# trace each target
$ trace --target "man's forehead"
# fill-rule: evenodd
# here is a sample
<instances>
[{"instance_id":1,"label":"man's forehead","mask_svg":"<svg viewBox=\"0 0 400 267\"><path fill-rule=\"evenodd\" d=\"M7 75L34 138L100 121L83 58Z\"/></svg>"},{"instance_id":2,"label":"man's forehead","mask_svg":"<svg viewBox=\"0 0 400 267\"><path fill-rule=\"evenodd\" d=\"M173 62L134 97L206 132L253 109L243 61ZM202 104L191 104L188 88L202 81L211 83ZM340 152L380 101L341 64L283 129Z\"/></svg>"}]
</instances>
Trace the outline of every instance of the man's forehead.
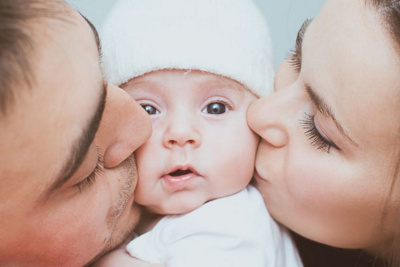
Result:
<instances>
[{"instance_id":1,"label":"man's forehead","mask_svg":"<svg viewBox=\"0 0 400 267\"><path fill-rule=\"evenodd\" d=\"M13 112L8 116L0 119L0 145L2 152L0 156L0 174L4 174L9 177L4 178L0 177L0 185L10 179L21 184L30 182L34 179L40 180L43 186L48 185L55 177L68 159L76 141L82 138L98 108L105 90L101 72L98 51L92 29L81 15L65 4L58 5L69 14L63 17L61 12L56 17L47 18L31 26L39 31L32 31L34 40L35 51L30 55L34 61L35 84L18 94ZM51 38L42 38L43 34L51 36ZM23 180L23 176L32 180Z\"/></svg>"},{"instance_id":2,"label":"man's forehead","mask_svg":"<svg viewBox=\"0 0 400 267\"><path fill-rule=\"evenodd\" d=\"M89 38L90 40L94 40L97 47L97 53L101 56L100 40L99 35L95 27L87 18L77 11L65 3L61 1L61 8L57 10L56 16L52 18L47 18L45 23L47 23L47 27L39 27L37 32L43 31L53 38L56 38L60 36L60 34L64 36L66 34L71 38L75 38L79 40L81 38ZM54 18L58 19L55 24ZM46 42L46 39L41 39L39 39Z\"/></svg>"}]
</instances>

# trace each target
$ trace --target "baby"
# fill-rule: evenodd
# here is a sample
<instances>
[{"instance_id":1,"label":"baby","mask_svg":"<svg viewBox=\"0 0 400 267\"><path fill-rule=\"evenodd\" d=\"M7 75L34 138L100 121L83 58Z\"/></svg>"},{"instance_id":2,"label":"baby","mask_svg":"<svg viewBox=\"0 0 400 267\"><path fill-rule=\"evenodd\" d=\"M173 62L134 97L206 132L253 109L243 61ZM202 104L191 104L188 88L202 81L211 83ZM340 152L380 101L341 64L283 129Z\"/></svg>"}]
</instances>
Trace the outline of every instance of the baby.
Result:
<instances>
[{"instance_id":1,"label":"baby","mask_svg":"<svg viewBox=\"0 0 400 267\"><path fill-rule=\"evenodd\" d=\"M169 266L253 266L302 266L297 251L288 233L271 218L258 191L249 184L253 174L258 138L247 126L246 113L250 104L259 97L271 93L273 80L271 45L268 28L264 19L252 1L246 0L120 0L105 23L102 35L105 74L109 81L119 85L130 94L151 116L153 123L152 137L136 152L139 178L134 200L145 208L146 213L160 215L154 224L144 223L144 229L150 229L130 242L126 248L130 255L151 263L160 263ZM111 254L113 265L119 265L126 256L121 249Z\"/></svg>"}]
</instances>

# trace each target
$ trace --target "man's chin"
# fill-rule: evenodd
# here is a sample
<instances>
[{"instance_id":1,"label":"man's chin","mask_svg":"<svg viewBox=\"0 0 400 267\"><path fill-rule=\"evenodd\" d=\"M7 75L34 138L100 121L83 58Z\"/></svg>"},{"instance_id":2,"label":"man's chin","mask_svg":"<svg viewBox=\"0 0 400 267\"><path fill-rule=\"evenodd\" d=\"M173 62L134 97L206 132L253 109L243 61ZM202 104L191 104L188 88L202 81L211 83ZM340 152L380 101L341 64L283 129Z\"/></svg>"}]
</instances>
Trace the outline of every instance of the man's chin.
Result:
<instances>
[{"instance_id":1,"label":"man's chin","mask_svg":"<svg viewBox=\"0 0 400 267\"><path fill-rule=\"evenodd\" d=\"M93 264L102 257L108 253L118 248L123 245L124 246L135 237L136 237L136 235L133 230L130 230L120 235L116 238L113 238L108 241L106 245L99 254L98 254L88 263L83 266L90 266Z\"/></svg>"},{"instance_id":2,"label":"man's chin","mask_svg":"<svg viewBox=\"0 0 400 267\"><path fill-rule=\"evenodd\" d=\"M132 222L131 223L130 227L125 227L121 232L117 234L116 232L123 227L119 225L115 227L114 232L111 237L105 245L101 252L96 255L90 262L84 265L85 266L90 266L93 264L102 257L108 253L120 247L121 246L126 246L128 242L135 238L137 236L134 231L138 223L139 219L140 216L136 216L139 217ZM140 209L137 205L137 207L132 207L132 209L137 209L141 210ZM134 213L139 211L132 211ZM119 222L120 225L123 222ZM135 205L137 204L132 204Z\"/></svg>"}]
</instances>

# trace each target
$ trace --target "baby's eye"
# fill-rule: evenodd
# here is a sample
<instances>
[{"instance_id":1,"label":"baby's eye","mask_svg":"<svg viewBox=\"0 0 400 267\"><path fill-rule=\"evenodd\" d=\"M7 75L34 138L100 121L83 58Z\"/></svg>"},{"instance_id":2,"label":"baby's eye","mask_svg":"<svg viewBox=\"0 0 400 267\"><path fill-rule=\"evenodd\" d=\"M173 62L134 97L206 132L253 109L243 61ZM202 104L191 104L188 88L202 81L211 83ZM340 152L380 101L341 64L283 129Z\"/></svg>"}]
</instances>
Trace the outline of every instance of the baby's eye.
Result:
<instances>
[{"instance_id":1,"label":"baby's eye","mask_svg":"<svg viewBox=\"0 0 400 267\"><path fill-rule=\"evenodd\" d=\"M222 103L218 102L214 102L209 104L208 104L206 108L201 112L204 112L210 114L214 114L216 115L225 113L228 109L226 105Z\"/></svg>"},{"instance_id":2,"label":"baby's eye","mask_svg":"<svg viewBox=\"0 0 400 267\"><path fill-rule=\"evenodd\" d=\"M146 112L150 115L154 115L159 114L159 111L154 107L148 104L143 104L141 105Z\"/></svg>"}]
</instances>

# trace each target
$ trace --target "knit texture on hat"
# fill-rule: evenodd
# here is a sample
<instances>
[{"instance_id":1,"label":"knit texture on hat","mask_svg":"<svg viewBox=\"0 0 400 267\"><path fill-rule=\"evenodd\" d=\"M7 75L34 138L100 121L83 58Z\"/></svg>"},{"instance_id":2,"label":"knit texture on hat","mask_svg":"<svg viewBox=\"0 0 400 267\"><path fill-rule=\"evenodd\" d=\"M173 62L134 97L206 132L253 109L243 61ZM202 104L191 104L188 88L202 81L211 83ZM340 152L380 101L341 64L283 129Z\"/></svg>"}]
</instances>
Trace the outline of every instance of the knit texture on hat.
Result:
<instances>
[{"instance_id":1,"label":"knit texture on hat","mask_svg":"<svg viewBox=\"0 0 400 267\"><path fill-rule=\"evenodd\" d=\"M120 85L131 79L153 71L167 69L177 69L200 70L228 77L241 83L258 96L263 96L273 92L272 46L268 28L265 19L251 0L119 0L104 23L100 36L102 44L103 68L106 79L113 84Z\"/></svg>"}]
</instances>

